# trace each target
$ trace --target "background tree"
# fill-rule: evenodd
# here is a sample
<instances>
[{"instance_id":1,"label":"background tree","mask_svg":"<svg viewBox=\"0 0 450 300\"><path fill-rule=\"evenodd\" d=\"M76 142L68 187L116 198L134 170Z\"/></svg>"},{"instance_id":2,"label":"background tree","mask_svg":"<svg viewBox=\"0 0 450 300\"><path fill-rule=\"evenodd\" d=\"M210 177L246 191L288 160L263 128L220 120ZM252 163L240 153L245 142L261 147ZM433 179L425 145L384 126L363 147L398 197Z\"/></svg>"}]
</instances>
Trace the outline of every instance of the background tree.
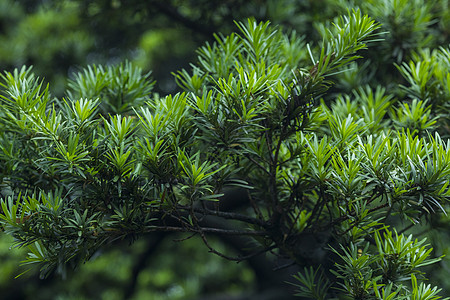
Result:
<instances>
[{"instance_id":1,"label":"background tree","mask_svg":"<svg viewBox=\"0 0 450 300\"><path fill-rule=\"evenodd\" d=\"M307 268L297 276L304 296L321 291L308 291L308 282L321 278L340 282L354 298L407 294L408 285L398 286L400 279L408 278L414 284L418 267L435 260L424 260L430 253L421 248L424 242L412 242L405 236L386 229L383 224L403 228L395 214L415 222L425 218L434 226L441 223L432 211L444 208L448 192L448 146L437 136L428 135L437 129L445 141L449 127L434 127L449 121L444 109L448 98L445 75L449 49L411 53L424 45L395 48L388 42L381 42L376 55L366 53L377 63L356 65L353 53L361 48L376 27L373 23L358 23L358 17L335 21L338 27L316 25L326 42L320 47L307 47L297 33L284 34L265 23L239 23L240 36L218 36L216 44L199 49L199 63L191 72L181 71L177 77L179 86L190 93L164 97L151 94L152 80L128 63L115 67L89 67L70 80L66 102L51 97L28 69L4 75L4 196L15 195L3 202L4 219L10 232L27 240L22 231L42 242L31 246L37 261L45 262L44 267L63 267L67 261L85 260L103 243L115 238L153 231L190 231L197 234L212 252L221 252L210 243L210 233L255 235L255 255L267 250L295 265L322 264L323 273ZM416 40L434 29L429 18L419 18ZM419 13L405 14L406 4L393 2L399 17L413 18ZM252 224L253 230L244 232L236 223L224 224L223 218ZM231 198L224 186L243 186L245 192ZM374 3L361 5L381 17L383 11ZM331 253L342 258L342 262L331 266L325 257ZM214 208L209 201L223 191L225 195ZM229 244L246 250L238 239L229 238ZM55 242L50 236L56 233L68 243ZM399 73L389 73L393 61L397 61ZM39 232L49 224L58 231ZM434 7L418 6L428 8L423 13L430 17ZM245 250L237 259L253 255ZM149 106L138 107L149 96ZM407 80L398 85L401 73ZM331 90L330 78L338 83ZM412 59L409 63L399 64L408 57ZM96 109L104 116L97 120ZM412 260L411 254L423 253ZM351 93L337 95L346 89ZM29 193L18 197L18 191ZM336 291L330 288L328 298ZM23 215L14 213L15 206ZM122 113L109 117L108 113Z\"/></svg>"}]
</instances>

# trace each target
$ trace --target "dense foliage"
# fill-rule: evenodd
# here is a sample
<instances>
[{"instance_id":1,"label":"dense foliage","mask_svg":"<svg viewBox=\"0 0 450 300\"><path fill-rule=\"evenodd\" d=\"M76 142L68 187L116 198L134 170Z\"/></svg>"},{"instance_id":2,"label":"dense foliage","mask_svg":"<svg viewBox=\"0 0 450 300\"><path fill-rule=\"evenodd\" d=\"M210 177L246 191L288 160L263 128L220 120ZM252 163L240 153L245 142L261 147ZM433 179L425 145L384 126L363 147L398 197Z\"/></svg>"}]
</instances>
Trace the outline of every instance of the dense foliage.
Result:
<instances>
[{"instance_id":1,"label":"dense foliage","mask_svg":"<svg viewBox=\"0 0 450 300\"><path fill-rule=\"evenodd\" d=\"M424 48L434 44L431 32L446 29L432 26L431 5L408 5L407 1L367 2L360 6L377 18L384 27L357 9L334 20L332 24L315 24L324 42L314 45L296 32L251 19L246 22L236 22L238 32L227 35L217 34L215 40L198 49L198 61L191 69L176 72L176 81L183 92L166 96L153 93L154 83L149 74L127 62L114 66L93 65L79 72L69 81L65 98L53 98L47 85L26 67L1 74L0 147L2 194L0 219L5 232L14 237L16 245L29 249L26 263L39 265L43 277L77 266L114 241L163 232L185 232L187 237L198 236L210 252L234 261L250 260L266 253L268 260L283 260L300 270L290 280L301 297L315 299L439 299L440 289L429 283L422 267L441 261L427 242L405 232L421 224L442 226L449 196L450 157L449 150L450 47ZM239 256L225 254L211 242L211 236L244 237L247 242L239 244ZM412 24L406 28L397 26L409 17ZM369 56L371 60L361 59L360 54Z\"/></svg>"}]
</instances>

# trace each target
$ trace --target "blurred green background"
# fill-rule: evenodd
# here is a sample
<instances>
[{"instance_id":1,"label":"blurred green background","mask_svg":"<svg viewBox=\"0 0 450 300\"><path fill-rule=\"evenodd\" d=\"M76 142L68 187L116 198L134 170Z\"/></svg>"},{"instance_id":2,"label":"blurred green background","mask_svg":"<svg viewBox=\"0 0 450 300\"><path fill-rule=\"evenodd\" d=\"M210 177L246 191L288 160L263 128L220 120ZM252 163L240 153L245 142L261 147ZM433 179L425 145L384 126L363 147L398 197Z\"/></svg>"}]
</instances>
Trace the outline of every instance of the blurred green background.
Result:
<instances>
[{"instance_id":1,"label":"blurred green background","mask_svg":"<svg viewBox=\"0 0 450 300\"><path fill-rule=\"evenodd\" d=\"M37 272L33 271L28 272L15 279L13 278L27 267L17 268L26 253L17 249L8 249L12 242L3 235L0 240L0 299L7 299L106 299L110 300L131 299L203 299L199 295L211 295L211 299L220 294L222 298L216 299L232 299L236 296L249 295L254 288L254 274L245 263L231 263L208 253L200 240L194 238L181 242L174 241L175 236L166 239L145 237L130 245L128 240L113 245L74 272L70 273L67 278L51 277L44 280L39 279Z\"/></svg>"},{"instance_id":2,"label":"blurred green background","mask_svg":"<svg viewBox=\"0 0 450 300\"><path fill-rule=\"evenodd\" d=\"M385 29L390 31L385 42L365 53L372 58L371 64L365 66L372 77L361 77L355 72L350 72L336 79L338 89L348 92L366 78L388 85L393 75L400 78L391 64L408 58L414 50L423 47L435 48L449 43L450 25L449 0L414 1L415 5L392 8L386 8L374 1L327 0L140 0L77 0L0 0L0 70L10 70L25 65L32 65L35 73L49 82L52 95L63 98L67 77L89 64L112 64L128 60L147 71L152 71L152 76L157 82L156 91L162 95L178 91L172 73L189 66L196 58L195 50L206 42L213 42L215 33L227 34L236 29L234 21L243 21L250 17L260 20L269 20L285 29L294 30L307 41L320 42L320 22L330 22L334 17L345 13L353 5L362 4L366 12L385 25ZM208 253L207 249L196 237L181 242L176 240L187 236L161 235L146 236L136 241L122 241L112 245L66 278L53 277L43 280L38 279L38 270L32 270L15 279L27 266L17 267L26 254L22 249L10 249L11 242L8 237L0 234L0 299L238 299L264 299L256 296L264 281L255 266L247 263L233 263ZM449 240L449 218L442 215L425 227L416 227L413 231L429 237L431 243L436 243L436 255L447 254ZM449 271L450 261L447 257L430 274L434 283L450 291ZM221 241L216 239L217 247L232 255L237 255ZM431 227L440 229L437 233L427 234Z\"/></svg>"},{"instance_id":3,"label":"blurred green background","mask_svg":"<svg viewBox=\"0 0 450 300\"><path fill-rule=\"evenodd\" d=\"M148 1L136 0L98 0L94 1L86 0L0 0L0 67L7 70L24 65L34 65L34 71L51 83L51 89L56 96L63 95L66 77L73 72L88 64L110 64L128 59L145 70L151 70L158 83L157 89L164 94L173 92L176 88L171 72L189 67L189 63L196 58L195 50L206 42L214 40L213 34L219 32L227 34L236 29L234 21L244 21L251 16L259 20L271 20L272 23L295 29L301 33L313 37L317 34L312 25L314 21L329 19L346 11L345 3L341 1L249 0L152 0Z\"/></svg>"}]
</instances>

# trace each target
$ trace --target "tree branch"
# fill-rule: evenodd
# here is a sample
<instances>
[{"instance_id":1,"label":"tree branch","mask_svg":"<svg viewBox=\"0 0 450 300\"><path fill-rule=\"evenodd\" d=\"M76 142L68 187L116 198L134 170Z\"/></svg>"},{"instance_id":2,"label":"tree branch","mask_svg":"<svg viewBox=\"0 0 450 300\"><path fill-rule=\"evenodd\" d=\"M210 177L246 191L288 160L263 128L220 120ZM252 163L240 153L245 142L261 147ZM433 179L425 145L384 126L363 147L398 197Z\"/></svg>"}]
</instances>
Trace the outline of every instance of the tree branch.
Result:
<instances>
[{"instance_id":1,"label":"tree branch","mask_svg":"<svg viewBox=\"0 0 450 300\"><path fill-rule=\"evenodd\" d=\"M210 233L222 235L237 235L258 236L263 236L268 235L266 231L239 230L232 230L216 228L198 227L199 228L191 227L190 228L171 226L151 226L148 228L143 230L142 233L157 232L157 231L166 232L185 232Z\"/></svg>"},{"instance_id":2,"label":"tree branch","mask_svg":"<svg viewBox=\"0 0 450 300\"><path fill-rule=\"evenodd\" d=\"M251 156L247 154L245 155L247 159L248 159L253 163L260 169L266 173L266 174L270 176L270 172L263 166L258 162L251 157Z\"/></svg>"},{"instance_id":3,"label":"tree branch","mask_svg":"<svg viewBox=\"0 0 450 300\"><path fill-rule=\"evenodd\" d=\"M352 211L352 212L336 219L330 222L323 227L324 228L329 228L339 223L347 220L355 216L355 211ZM368 210L368 213L370 213L386 207L389 206L389 203L385 203L373 208Z\"/></svg>"},{"instance_id":4,"label":"tree branch","mask_svg":"<svg viewBox=\"0 0 450 300\"><path fill-rule=\"evenodd\" d=\"M258 225L263 227L267 227L267 223L265 221L251 217L242 214L231 212L227 212L217 211L211 210L207 208L195 208L194 211L198 213L201 213L207 215L211 215L221 217L227 219L237 220L251 224Z\"/></svg>"}]
</instances>

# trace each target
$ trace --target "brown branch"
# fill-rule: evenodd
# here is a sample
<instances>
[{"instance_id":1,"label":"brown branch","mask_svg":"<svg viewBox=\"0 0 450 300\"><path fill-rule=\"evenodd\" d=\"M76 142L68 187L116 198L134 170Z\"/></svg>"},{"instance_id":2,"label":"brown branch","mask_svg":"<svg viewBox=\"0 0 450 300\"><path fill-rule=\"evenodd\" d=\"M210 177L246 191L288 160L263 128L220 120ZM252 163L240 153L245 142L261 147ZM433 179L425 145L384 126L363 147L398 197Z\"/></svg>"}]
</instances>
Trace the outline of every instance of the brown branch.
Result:
<instances>
[{"instance_id":1,"label":"brown branch","mask_svg":"<svg viewBox=\"0 0 450 300\"><path fill-rule=\"evenodd\" d=\"M193 227L187 228L183 227L167 226L149 226L149 228L143 230L142 233L157 232L157 231L166 232L182 232L211 233L221 235L236 235L259 236L264 236L268 233L264 231L240 230L231 230L216 228L199 227L197 228Z\"/></svg>"},{"instance_id":2,"label":"brown branch","mask_svg":"<svg viewBox=\"0 0 450 300\"><path fill-rule=\"evenodd\" d=\"M173 239L174 242L182 242L190 239L194 237L197 233L193 232L195 233L192 233L186 237L178 239Z\"/></svg>"},{"instance_id":3,"label":"brown branch","mask_svg":"<svg viewBox=\"0 0 450 300\"><path fill-rule=\"evenodd\" d=\"M258 162L251 157L251 156L247 154L245 155L247 159L248 159L253 163L260 169L266 173L266 174L270 176L270 172L263 166Z\"/></svg>"},{"instance_id":4,"label":"brown branch","mask_svg":"<svg viewBox=\"0 0 450 300\"><path fill-rule=\"evenodd\" d=\"M323 227L325 228L329 228L339 223L347 220L356 215L355 211L352 211L351 213L344 215L330 222ZM368 210L368 213L374 212L375 211L386 207L389 206L389 203L385 203L373 208Z\"/></svg>"},{"instance_id":5,"label":"brown branch","mask_svg":"<svg viewBox=\"0 0 450 300\"><path fill-rule=\"evenodd\" d=\"M278 167L278 160L281 147L284 137L284 126L281 132L279 139L276 147L275 152L274 158L275 168Z\"/></svg>"},{"instance_id":6,"label":"brown branch","mask_svg":"<svg viewBox=\"0 0 450 300\"><path fill-rule=\"evenodd\" d=\"M217 255L225 259L230 260L234 260L237 258L229 256L222 253L214 249L209 243L204 233L202 232L200 232L201 237L204 243L209 250L209 252Z\"/></svg>"},{"instance_id":7,"label":"brown branch","mask_svg":"<svg viewBox=\"0 0 450 300\"><path fill-rule=\"evenodd\" d=\"M261 222L264 218L262 213L258 206L255 202L249 190L247 190L248 197L249 201L253 208L253 209L257 215L260 221L261 219Z\"/></svg>"},{"instance_id":8,"label":"brown branch","mask_svg":"<svg viewBox=\"0 0 450 300\"><path fill-rule=\"evenodd\" d=\"M266 132L264 133L266 142L269 155L269 157L271 161L272 164L274 164L273 150L272 147L271 141L269 141L269 133L268 131L264 131Z\"/></svg>"},{"instance_id":9,"label":"brown branch","mask_svg":"<svg viewBox=\"0 0 450 300\"><path fill-rule=\"evenodd\" d=\"M256 256L272 250L278 247L276 246L278 245L274 245L260 250L256 252L243 256L239 256L240 259L242 260L246 260L252 258Z\"/></svg>"},{"instance_id":10,"label":"brown branch","mask_svg":"<svg viewBox=\"0 0 450 300\"><path fill-rule=\"evenodd\" d=\"M206 245L210 252L228 260L233 261L240 262L254 257L264 253L268 251L270 251L276 248L278 246L274 245L268 247L247 255L243 256L237 256L235 257L226 255L223 253L213 248L209 243L204 233L200 231L200 234L205 245Z\"/></svg>"},{"instance_id":11,"label":"brown branch","mask_svg":"<svg viewBox=\"0 0 450 300\"><path fill-rule=\"evenodd\" d=\"M273 271L276 271L284 269L292 266L296 264L295 260L294 262L293 260L292 262L273 268Z\"/></svg>"},{"instance_id":12,"label":"brown branch","mask_svg":"<svg viewBox=\"0 0 450 300\"><path fill-rule=\"evenodd\" d=\"M194 209L195 212L200 213L207 215L211 215L221 217L227 219L237 220L251 224L258 225L263 227L267 226L266 222L262 220L247 216L242 214L231 212L224 212L211 210L205 207L206 208L198 208Z\"/></svg>"}]
</instances>

